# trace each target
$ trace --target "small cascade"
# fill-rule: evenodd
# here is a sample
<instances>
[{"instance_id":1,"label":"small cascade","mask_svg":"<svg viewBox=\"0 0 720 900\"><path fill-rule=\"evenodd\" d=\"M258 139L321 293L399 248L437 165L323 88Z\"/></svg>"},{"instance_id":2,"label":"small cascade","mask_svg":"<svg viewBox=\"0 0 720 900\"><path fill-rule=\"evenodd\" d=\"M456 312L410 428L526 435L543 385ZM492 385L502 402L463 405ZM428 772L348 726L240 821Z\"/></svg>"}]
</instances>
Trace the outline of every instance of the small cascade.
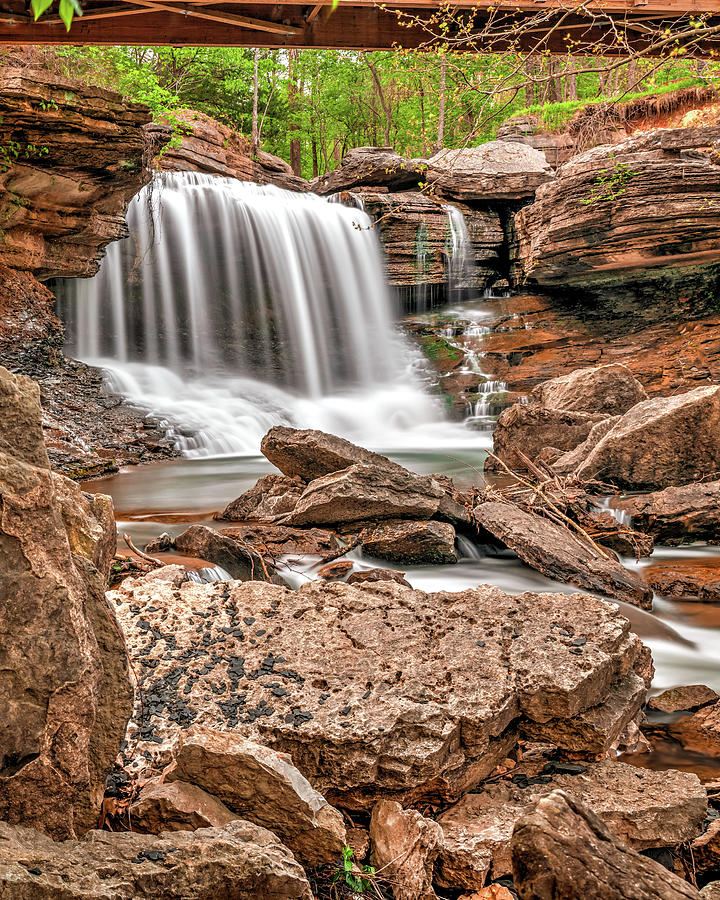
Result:
<instances>
[{"instance_id":1,"label":"small cascade","mask_svg":"<svg viewBox=\"0 0 720 900\"><path fill-rule=\"evenodd\" d=\"M448 259L447 268L447 280L448 298L459 299L472 287L472 249L468 231L463 214L457 207L445 203L443 207L447 214L449 227L446 249Z\"/></svg>"},{"instance_id":2,"label":"small cascade","mask_svg":"<svg viewBox=\"0 0 720 900\"><path fill-rule=\"evenodd\" d=\"M479 398L474 407L473 414L473 418L478 419L488 419L494 415L493 410L501 405L497 399L497 395L508 391L508 387L506 383L498 380L488 380L479 385L478 392Z\"/></svg>"},{"instance_id":3,"label":"small cascade","mask_svg":"<svg viewBox=\"0 0 720 900\"><path fill-rule=\"evenodd\" d=\"M365 212L309 195L197 173L175 173L159 176L132 201L126 215L131 237L110 246L98 274L93 279L57 281L58 310L66 325L69 354L105 368L111 389L148 414L187 456L257 453L262 435L275 423L319 428L382 447L438 445L447 438L441 407L423 391L418 355L394 329L394 301L385 277L381 248ZM457 442L471 439L458 428Z\"/></svg>"}]
</instances>

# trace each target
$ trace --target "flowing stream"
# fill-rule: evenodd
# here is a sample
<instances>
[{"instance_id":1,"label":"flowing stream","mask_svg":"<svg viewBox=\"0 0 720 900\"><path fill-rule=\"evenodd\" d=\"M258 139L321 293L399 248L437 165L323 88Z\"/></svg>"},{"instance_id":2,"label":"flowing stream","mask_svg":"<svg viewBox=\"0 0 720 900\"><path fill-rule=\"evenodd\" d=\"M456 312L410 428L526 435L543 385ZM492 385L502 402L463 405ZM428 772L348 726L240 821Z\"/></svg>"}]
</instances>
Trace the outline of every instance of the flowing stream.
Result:
<instances>
[{"instance_id":1,"label":"flowing stream","mask_svg":"<svg viewBox=\"0 0 720 900\"><path fill-rule=\"evenodd\" d=\"M441 406L426 391L427 376L422 360L396 329L397 310L384 274L381 249L365 212L312 196L185 172L159 177L131 203L128 215L130 237L111 246L96 278L59 283L59 311L68 329L70 354L105 368L112 388L163 424L186 458L131 470L87 486L113 495L121 529L141 544L165 530L175 534L192 522L211 522L211 515L272 468L259 454L260 439L272 424L284 423L334 432L379 450L418 473L445 472L462 485L477 481L492 434L445 421ZM657 689L679 684L705 683L720 691L720 665L715 648L720 614L712 607L657 600L653 615L625 606L636 630L654 651ZM522 564L510 553L490 555L463 537L458 565L411 567L406 576L416 588L458 590L489 581L510 592L549 590L572 592L576 588L552 582ZM464 353L468 371L483 371L481 341L492 325L491 303L476 303L452 309L458 324L447 331ZM450 208L453 280L462 285L467 261L465 225ZM719 549L696 544L683 550L658 549L652 559L700 557L720 564ZM490 375L468 420L486 418L493 398L507 387ZM318 563L310 558L285 573L292 584L315 576ZM224 577L220 570L203 571L199 561L197 579ZM383 565L352 553L358 567Z\"/></svg>"}]
</instances>

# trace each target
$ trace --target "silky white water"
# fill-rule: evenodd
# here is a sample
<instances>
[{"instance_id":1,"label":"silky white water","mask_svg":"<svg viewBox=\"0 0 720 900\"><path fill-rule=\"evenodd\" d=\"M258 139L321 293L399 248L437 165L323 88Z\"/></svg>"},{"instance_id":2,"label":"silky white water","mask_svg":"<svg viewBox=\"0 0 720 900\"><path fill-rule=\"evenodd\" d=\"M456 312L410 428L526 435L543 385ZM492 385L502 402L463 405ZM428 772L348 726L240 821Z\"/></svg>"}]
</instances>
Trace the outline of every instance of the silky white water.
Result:
<instances>
[{"instance_id":1,"label":"silky white water","mask_svg":"<svg viewBox=\"0 0 720 900\"><path fill-rule=\"evenodd\" d=\"M380 448L477 444L478 436L445 421L441 405L424 391L422 359L394 329L394 301L385 277L381 247L367 214L321 198L197 173L160 175L130 203L127 219L131 237L111 245L98 273L93 279L65 281L58 286L59 310L68 330L69 354L106 369L111 389L146 411L188 456L257 453L262 435L275 423L320 428Z\"/></svg>"}]
</instances>

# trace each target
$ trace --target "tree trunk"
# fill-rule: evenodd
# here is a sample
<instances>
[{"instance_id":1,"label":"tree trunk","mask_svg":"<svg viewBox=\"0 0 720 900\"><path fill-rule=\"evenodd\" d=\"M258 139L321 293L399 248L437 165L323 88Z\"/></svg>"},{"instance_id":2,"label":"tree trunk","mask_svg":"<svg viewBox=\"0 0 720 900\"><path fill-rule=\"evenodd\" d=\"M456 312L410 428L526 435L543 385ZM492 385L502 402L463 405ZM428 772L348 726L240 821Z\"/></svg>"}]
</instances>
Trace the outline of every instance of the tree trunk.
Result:
<instances>
[{"instance_id":1,"label":"tree trunk","mask_svg":"<svg viewBox=\"0 0 720 900\"><path fill-rule=\"evenodd\" d=\"M444 145L445 118L446 70L446 60L444 52L441 57L440 80L439 110L438 121L437 151L443 149Z\"/></svg>"},{"instance_id":2,"label":"tree trunk","mask_svg":"<svg viewBox=\"0 0 720 900\"><path fill-rule=\"evenodd\" d=\"M252 122L252 147L253 151L257 151L259 144L258 121L258 71L259 49L255 48L254 53L253 95Z\"/></svg>"},{"instance_id":3,"label":"tree trunk","mask_svg":"<svg viewBox=\"0 0 720 900\"><path fill-rule=\"evenodd\" d=\"M364 59L372 75L373 80L386 121L384 136L385 146L390 146L390 134L392 122L392 112L386 101L381 82L375 66L368 58L365 54Z\"/></svg>"},{"instance_id":4,"label":"tree trunk","mask_svg":"<svg viewBox=\"0 0 720 900\"><path fill-rule=\"evenodd\" d=\"M301 147L299 135L295 136L300 129L298 118L299 114L298 103L298 89L296 79L296 70L298 59L298 49L289 49L288 54L288 97L289 117L288 130L293 135L290 140L290 164L293 172L296 176L301 176Z\"/></svg>"},{"instance_id":5,"label":"tree trunk","mask_svg":"<svg viewBox=\"0 0 720 900\"><path fill-rule=\"evenodd\" d=\"M573 68L566 74L565 83L565 99L569 101L578 100L575 68Z\"/></svg>"},{"instance_id":6,"label":"tree trunk","mask_svg":"<svg viewBox=\"0 0 720 900\"><path fill-rule=\"evenodd\" d=\"M525 67L527 79L525 87L526 101L526 106L530 107L534 105L536 100L536 87L534 79L538 68L538 61L536 55L530 53L526 58L525 63Z\"/></svg>"}]
</instances>

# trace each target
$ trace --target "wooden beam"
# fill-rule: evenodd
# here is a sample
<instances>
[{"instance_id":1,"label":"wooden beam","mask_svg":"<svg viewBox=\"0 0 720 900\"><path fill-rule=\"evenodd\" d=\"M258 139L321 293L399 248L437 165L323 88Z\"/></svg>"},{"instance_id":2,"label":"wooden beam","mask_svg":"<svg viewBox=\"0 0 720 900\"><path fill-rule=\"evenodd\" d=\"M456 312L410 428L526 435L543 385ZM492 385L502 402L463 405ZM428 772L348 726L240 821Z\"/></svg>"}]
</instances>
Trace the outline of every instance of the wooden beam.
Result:
<instances>
[{"instance_id":1,"label":"wooden beam","mask_svg":"<svg viewBox=\"0 0 720 900\"><path fill-rule=\"evenodd\" d=\"M238 26L244 28L288 36L297 36L303 34L303 29L265 20L202 8L202 9L187 3L175 5L154 0L131 0L133 5L142 6L148 10L163 11L204 19L209 21Z\"/></svg>"},{"instance_id":2,"label":"wooden beam","mask_svg":"<svg viewBox=\"0 0 720 900\"><path fill-rule=\"evenodd\" d=\"M85 21L97 19L115 18L119 16L138 15L147 15L150 10L133 6L116 5L107 7L94 8L84 13L82 17ZM64 24L59 16L54 15L52 16L43 16L38 20L38 24L43 25L55 25Z\"/></svg>"},{"instance_id":3,"label":"wooden beam","mask_svg":"<svg viewBox=\"0 0 720 900\"><path fill-rule=\"evenodd\" d=\"M306 16L306 22L310 23L315 20L326 4L322 3L317 3L312 9Z\"/></svg>"}]
</instances>

